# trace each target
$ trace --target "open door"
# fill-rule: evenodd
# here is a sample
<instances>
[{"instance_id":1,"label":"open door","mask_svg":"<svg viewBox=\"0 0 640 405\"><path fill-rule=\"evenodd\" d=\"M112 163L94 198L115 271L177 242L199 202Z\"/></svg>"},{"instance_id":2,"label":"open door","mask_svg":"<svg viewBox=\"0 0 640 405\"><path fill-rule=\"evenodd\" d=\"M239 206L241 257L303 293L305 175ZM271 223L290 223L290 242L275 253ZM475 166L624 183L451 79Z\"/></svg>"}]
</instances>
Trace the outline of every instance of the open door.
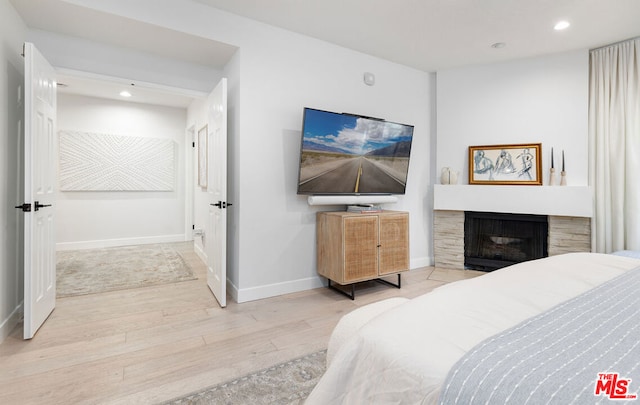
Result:
<instances>
[{"instance_id":1,"label":"open door","mask_svg":"<svg viewBox=\"0 0 640 405\"><path fill-rule=\"evenodd\" d=\"M56 132L56 79L54 69L30 42L24 44L25 69L25 82L24 203L20 207L24 213L24 339L31 339L55 307L56 293L55 224L53 206L56 194L56 155L57 151Z\"/></svg>"},{"instance_id":2,"label":"open door","mask_svg":"<svg viewBox=\"0 0 640 405\"><path fill-rule=\"evenodd\" d=\"M223 77L208 98L207 105L208 131L208 179L209 213L205 230L207 237L206 249L207 261L207 284L222 308L226 306L226 256L227 220L227 207L231 205L227 201L227 186L226 182L227 170L227 80Z\"/></svg>"}]
</instances>

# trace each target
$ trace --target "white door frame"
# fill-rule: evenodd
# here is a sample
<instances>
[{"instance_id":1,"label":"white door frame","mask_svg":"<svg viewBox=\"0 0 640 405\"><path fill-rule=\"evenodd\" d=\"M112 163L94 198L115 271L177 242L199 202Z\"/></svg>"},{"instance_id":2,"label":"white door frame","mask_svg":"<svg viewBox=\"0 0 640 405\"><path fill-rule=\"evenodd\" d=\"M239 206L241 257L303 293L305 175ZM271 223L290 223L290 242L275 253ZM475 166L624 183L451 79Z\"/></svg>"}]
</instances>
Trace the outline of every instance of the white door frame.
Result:
<instances>
[{"instance_id":1,"label":"white door frame","mask_svg":"<svg viewBox=\"0 0 640 405\"><path fill-rule=\"evenodd\" d=\"M193 234L193 227L195 223L194 214L194 207L195 177L194 171L195 167L194 150L195 152L195 125L191 125L186 129L184 142L185 146L184 158L185 160L184 168L185 172L184 179L184 188L185 192L184 199L185 212L184 237L184 241L191 241L194 239Z\"/></svg>"}]
</instances>

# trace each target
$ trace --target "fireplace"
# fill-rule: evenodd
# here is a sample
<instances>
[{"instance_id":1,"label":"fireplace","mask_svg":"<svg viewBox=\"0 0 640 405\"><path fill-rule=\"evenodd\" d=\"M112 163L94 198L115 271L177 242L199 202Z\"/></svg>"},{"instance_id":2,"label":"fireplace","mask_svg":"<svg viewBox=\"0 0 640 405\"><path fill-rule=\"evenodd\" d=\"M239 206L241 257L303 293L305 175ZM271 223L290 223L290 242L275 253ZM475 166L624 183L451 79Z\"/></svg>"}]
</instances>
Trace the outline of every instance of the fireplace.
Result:
<instances>
[{"instance_id":1,"label":"fireplace","mask_svg":"<svg viewBox=\"0 0 640 405\"><path fill-rule=\"evenodd\" d=\"M486 271L491 271L517 263L540 258L548 256L548 217L543 215L498 213L465 211L464 222L464 268Z\"/></svg>"}]
</instances>

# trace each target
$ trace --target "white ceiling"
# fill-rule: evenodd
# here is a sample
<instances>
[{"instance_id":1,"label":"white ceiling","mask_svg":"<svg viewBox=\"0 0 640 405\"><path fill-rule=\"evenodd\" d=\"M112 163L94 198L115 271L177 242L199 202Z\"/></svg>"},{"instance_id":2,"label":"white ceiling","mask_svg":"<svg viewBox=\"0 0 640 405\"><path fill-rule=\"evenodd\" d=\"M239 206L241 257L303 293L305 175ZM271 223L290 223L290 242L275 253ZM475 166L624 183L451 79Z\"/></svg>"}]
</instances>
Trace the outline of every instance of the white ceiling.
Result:
<instances>
[{"instance_id":1,"label":"white ceiling","mask_svg":"<svg viewBox=\"0 0 640 405\"><path fill-rule=\"evenodd\" d=\"M482 64L572 50L598 47L640 35L640 0L336 0L180 0L198 2L243 16L422 70L430 71L475 64ZM113 15L103 13L61 0L10 0L29 27L69 35L219 69L228 61L237 48L226 44ZM572 27L560 32L553 31L553 24L562 19L569 21ZM507 45L499 50L490 46L501 41ZM85 77L85 85L90 85L90 79ZM71 86L65 91L73 92Z\"/></svg>"},{"instance_id":2,"label":"white ceiling","mask_svg":"<svg viewBox=\"0 0 640 405\"><path fill-rule=\"evenodd\" d=\"M399 63L428 71L475 64L481 64L579 49L594 48L640 35L640 0L347 0L195 0L214 7ZM558 20L568 20L572 27L562 32L555 32L553 27ZM506 48L494 49L491 45L498 42L506 43Z\"/></svg>"}]
</instances>

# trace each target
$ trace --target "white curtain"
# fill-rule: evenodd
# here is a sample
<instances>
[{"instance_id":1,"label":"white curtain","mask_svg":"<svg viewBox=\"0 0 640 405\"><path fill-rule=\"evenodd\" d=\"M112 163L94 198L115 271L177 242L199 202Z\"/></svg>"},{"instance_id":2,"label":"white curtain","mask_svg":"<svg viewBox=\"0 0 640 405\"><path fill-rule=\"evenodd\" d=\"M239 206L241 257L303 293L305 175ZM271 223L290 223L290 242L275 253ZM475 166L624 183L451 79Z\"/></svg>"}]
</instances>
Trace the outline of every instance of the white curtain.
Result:
<instances>
[{"instance_id":1,"label":"white curtain","mask_svg":"<svg viewBox=\"0 0 640 405\"><path fill-rule=\"evenodd\" d=\"M606 47L590 51L590 93L589 110L590 182L595 191L595 216L593 224L593 236L594 248L596 252L608 253L619 250L640 250L640 37Z\"/></svg>"}]
</instances>

